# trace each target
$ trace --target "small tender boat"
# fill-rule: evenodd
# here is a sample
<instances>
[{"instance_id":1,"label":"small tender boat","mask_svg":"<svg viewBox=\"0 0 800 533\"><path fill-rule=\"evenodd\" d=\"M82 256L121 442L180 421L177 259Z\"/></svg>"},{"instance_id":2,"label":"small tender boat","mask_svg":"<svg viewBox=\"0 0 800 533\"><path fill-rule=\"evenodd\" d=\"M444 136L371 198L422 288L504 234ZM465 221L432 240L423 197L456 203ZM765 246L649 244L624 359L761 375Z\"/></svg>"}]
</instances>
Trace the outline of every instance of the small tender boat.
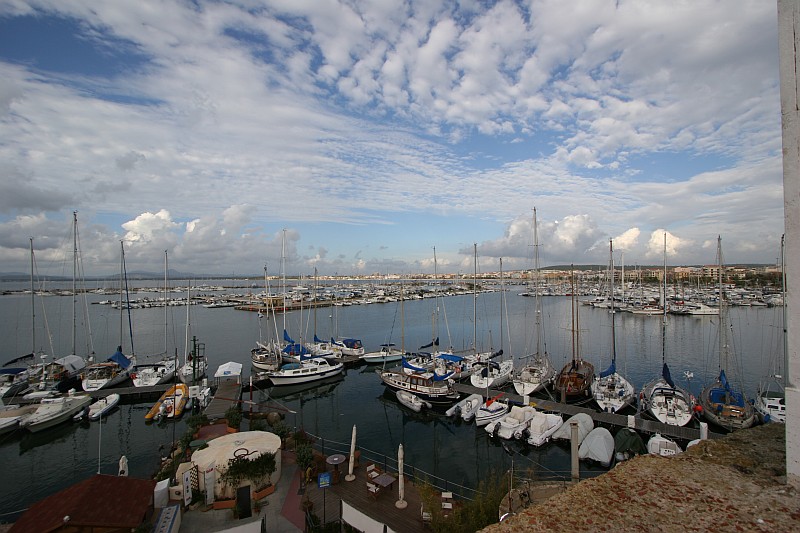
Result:
<instances>
[{"instance_id":1,"label":"small tender boat","mask_svg":"<svg viewBox=\"0 0 800 533\"><path fill-rule=\"evenodd\" d=\"M557 414L538 411L529 421L526 429L523 430L523 436L530 445L535 446L540 446L548 442L552 436L564 423L562 417Z\"/></svg>"},{"instance_id":2,"label":"small tender boat","mask_svg":"<svg viewBox=\"0 0 800 533\"><path fill-rule=\"evenodd\" d=\"M496 435L501 438L506 439L517 438L521 437L523 431L527 426L529 421L534 417L537 412L535 408L528 406L516 406L516 405L511 407L508 413L497 420L488 424L484 429L491 435Z\"/></svg>"},{"instance_id":3,"label":"small tender boat","mask_svg":"<svg viewBox=\"0 0 800 533\"><path fill-rule=\"evenodd\" d=\"M475 423L479 426L483 426L502 417L509 411L509 404L498 400L503 393L489 399L479 407L475 415Z\"/></svg>"},{"instance_id":4,"label":"small tender boat","mask_svg":"<svg viewBox=\"0 0 800 533\"><path fill-rule=\"evenodd\" d=\"M19 427L20 422L26 418L37 409L37 405L30 405L22 406L14 404L0 407L0 434L7 433L13 431Z\"/></svg>"},{"instance_id":5,"label":"small tender boat","mask_svg":"<svg viewBox=\"0 0 800 533\"><path fill-rule=\"evenodd\" d=\"M403 390L397 390L396 395L401 404L416 412L420 412L423 407L430 409L431 407L430 402L423 400L413 393Z\"/></svg>"},{"instance_id":6,"label":"small tender boat","mask_svg":"<svg viewBox=\"0 0 800 533\"><path fill-rule=\"evenodd\" d=\"M145 420L149 420L165 418L177 418L181 416L189 398L189 389L187 385L183 383L179 383L172 386L164 392L160 398L148 412L145 416Z\"/></svg>"},{"instance_id":7,"label":"small tender boat","mask_svg":"<svg viewBox=\"0 0 800 533\"><path fill-rule=\"evenodd\" d=\"M682 450L678 444L656 432L648 441L647 446L648 453L655 455L659 455L663 457L667 457L676 455L682 453Z\"/></svg>"},{"instance_id":8,"label":"small tender boat","mask_svg":"<svg viewBox=\"0 0 800 533\"><path fill-rule=\"evenodd\" d=\"M622 461L630 459L634 456L648 453L647 447L642 438L636 431L630 428L624 427L619 430L614 437L615 449L615 458L618 463Z\"/></svg>"},{"instance_id":9,"label":"small tender boat","mask_svg":"<svg viewBox=\"0 0 800 533\"><path fill-rule=\"evenodd\" d=\"M597 427L592 430L581 443L578 451L579 459L597 462L605 467L609 467L614 456L614 439L609 430L603 427Z\"/></svg>"},{"instance_id":10,"label":"small tender boat","mask_svg":"<svg viewBox=\"0 0 800 533\"><path fill-rule=\"evenodd\" d=\"M471 421L484 401L484 397L479 394L472 394L458 402L447 410L445 414L448 416L460 416L466 422Z\"/></svg>"},{"instance_id":11,"label":"small tender boat","mask_svg":"<svg viewBox=\"0 0 800 533\"><path fill-rule=\"evenodd\" d=\"M117 393L113 393L105 397L101 398L89 405L88 418L90 420L97 420L107 415L120 401L120 395Z\"/></svg>"}]
</instances>

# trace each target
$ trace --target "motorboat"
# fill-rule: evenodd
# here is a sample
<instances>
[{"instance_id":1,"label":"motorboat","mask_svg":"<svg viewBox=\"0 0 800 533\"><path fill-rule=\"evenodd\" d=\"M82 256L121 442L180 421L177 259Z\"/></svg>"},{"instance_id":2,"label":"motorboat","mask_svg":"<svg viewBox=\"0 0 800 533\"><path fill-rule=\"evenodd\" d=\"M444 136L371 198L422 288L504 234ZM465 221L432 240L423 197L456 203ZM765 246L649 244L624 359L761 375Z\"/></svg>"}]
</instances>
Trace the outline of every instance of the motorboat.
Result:
<instances>
[{"instance_id":1,"label":"motorboat","mask_svg":"<svg viewBox=\"0 0 800 533\"><path fill-rule=\"evenodd\" d=\"M0 434L11 432L18 428L20 422L32 414L37 409L37 405L26 405L22 406L15 404L0 407Z\"/></svg>"},{"instance_id":2,"label":"motorboat","mask_svg":"<svg viewBox=\"0 0 800 533\"><path fill-rule=\"evenodd\" d=\"M673 456L679 454L683 451L677 443L672 440L665 437L658 433L656 433L647 441L647 449L649 454L658 455L664 457Z\"/></svg>"},{"instance_id":3,"label":"motorboat","mask_svg":"<svg viewBox=\"0 0 800 533\"><path fill-rule=\"evenodd\" d=\"M515 405L511 407L509 412L497 420L486 425L485 430L491 435L495 435L503 439L520 438L529 421L535 416L537 410L530 406L517 406Z\"/></svg>"},{"instance_id":4,"label":"motorboat","mask_svg":"<svg viewBox=\"0 0 800 533\"><path fill-rule=\"evenodd\" d=\"M380 378L384 384L394 390L404 390L413 393L429 403L436 405L451 405L459 399L460 395L455 389L453 380L446 376L439 376L430 372L409 375L401 371L380 371Z\"/></svg>"},{"instance_id":5,"label":"motorboat","mask_svg":"<svg viewBox=\"0 0 800 533\"><path fill-rule=\"evenodd\" d=\"M446 416L460 416L465 422L469 422L474 418L475 414L484 402L484 396L475 393L470 395L465 398L460 400L446 411Z\"/></svg>"},{"instance_id":6,"label":"motorboat","mask_svg":"<svg viewBox=\"0 0 800 533\"><path fill-rule=\"evenodd\" d=\"M548 442L552 436L564 423L563 419L560 415L553 413L546 413L538 410L528 422L527 426L523 431L522 437L532 446L541 446Z\"/></svg>"},{"instance_id":7,"label":"motorboat","mask_svg":"<svg viewBox=\"0 0 800 533\"><path fill-rule=\"evenodd\" d=\"M303 356L299 362L285 363L276 371L268 372L266 374L269 379L275 386L305 383L319 380L340 374L343 370L344 366L341 362L336 361L332 362L325 358L321 357L306 357Z\"/></svg>"},{"instance_id":8,"label":"motorboat","mask_svg":"<svg viewBox=\"0 0 800 533\"><path fill-rule=\"evenodd\" d=\"M55 398L43 398L35 412L25 419L20 421L20 427L28 430L32 432L37 432L52 427L69 420L77 413L91 403L91 397L86 394L76 394L72 391L68 395Z\"/></svg>"}]
</instances>

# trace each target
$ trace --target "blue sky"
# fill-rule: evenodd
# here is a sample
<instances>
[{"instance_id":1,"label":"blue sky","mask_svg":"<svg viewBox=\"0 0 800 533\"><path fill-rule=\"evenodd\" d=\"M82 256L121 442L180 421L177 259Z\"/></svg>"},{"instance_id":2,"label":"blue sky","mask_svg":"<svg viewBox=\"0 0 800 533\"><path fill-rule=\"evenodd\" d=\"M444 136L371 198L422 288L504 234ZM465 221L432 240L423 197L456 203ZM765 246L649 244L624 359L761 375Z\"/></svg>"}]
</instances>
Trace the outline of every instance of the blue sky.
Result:
<instances>
[{"instance_id":1,"label":"blue sky","mask_svg":"<svg viewBox=\"0 0 800 533\"><path fill-rule=\"evenodd\" d=\"M29 270L29 237L33 237L39 269L70 259L70 214L77 210L84 268L88 274L116 272L120 239L125 241L128 270L160 270L167 249L172 267L182 271L245 274L279 270L283 238L286 234L287 273L359 274L433 272L433 247L439 272L472 271L472 243L477 243L481 271L521 268L532 266L532 209L537 208L541 264L606 263L609 237L625 265L662 263L664 232L668 234L668 262L673 265L714 263L717 235L721 235L727 263L773 262L784 230L776 3L760 1L720 1L430 2L312 0L196 2L97 2L77 0L10 1L0 7L0 272Z\"/></svg>"}]
</instances>

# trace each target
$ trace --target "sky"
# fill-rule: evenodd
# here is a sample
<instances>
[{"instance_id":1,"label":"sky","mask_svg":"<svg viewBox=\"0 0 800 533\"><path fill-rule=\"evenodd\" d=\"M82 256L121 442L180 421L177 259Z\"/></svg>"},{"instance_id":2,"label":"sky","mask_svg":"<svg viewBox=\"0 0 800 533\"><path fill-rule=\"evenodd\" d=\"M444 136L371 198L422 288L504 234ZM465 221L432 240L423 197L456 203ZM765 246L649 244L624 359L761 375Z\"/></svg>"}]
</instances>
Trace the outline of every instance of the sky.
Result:
<instances>
[{"instance_id":1,"label":"sky","mask_svg":"<svg viewBox=\"0 0 800 533\"><path fill-rule=\"evenodd\" d=\"M530 268L538 249L539 265L608 263L610 238L616 265L662 264L665 252L670 266L715 264L718 235L722 237L724 263L775 263L784 229L776 1L652 0L513 1L289 0L170 1L6 0L0 3L0 272L29 272L31 237L38 273L55 274L72 268L73 212L77 212L80 258L86 275L119 272L122 241L127 271L163 271L165 252L171 269L186 272L230 275L256 274L345 275L473 272L476 248L480 272Z\"/></svg>"}]
</instances>

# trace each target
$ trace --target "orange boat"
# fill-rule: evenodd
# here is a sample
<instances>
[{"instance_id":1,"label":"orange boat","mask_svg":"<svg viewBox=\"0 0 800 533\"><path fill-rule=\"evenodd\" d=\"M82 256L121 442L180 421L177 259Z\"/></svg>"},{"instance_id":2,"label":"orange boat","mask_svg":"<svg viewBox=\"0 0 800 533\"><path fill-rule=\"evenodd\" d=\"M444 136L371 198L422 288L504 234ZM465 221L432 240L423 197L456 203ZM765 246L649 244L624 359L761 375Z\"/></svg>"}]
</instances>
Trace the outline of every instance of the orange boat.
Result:
<instances>
[{"instance_id":1,"label":"orange boat","mask_svg":"<svg viewBox=\"0 0 800 533\"><path fill-rule=\"evenodd\" d=\"M164 392L160 398L148 412L145 416L145 420L159 420L163 418L177 418L181 416L189 398L189 389L186 384L180 383L172 386Z\"/></svg>"}]
</instances>

